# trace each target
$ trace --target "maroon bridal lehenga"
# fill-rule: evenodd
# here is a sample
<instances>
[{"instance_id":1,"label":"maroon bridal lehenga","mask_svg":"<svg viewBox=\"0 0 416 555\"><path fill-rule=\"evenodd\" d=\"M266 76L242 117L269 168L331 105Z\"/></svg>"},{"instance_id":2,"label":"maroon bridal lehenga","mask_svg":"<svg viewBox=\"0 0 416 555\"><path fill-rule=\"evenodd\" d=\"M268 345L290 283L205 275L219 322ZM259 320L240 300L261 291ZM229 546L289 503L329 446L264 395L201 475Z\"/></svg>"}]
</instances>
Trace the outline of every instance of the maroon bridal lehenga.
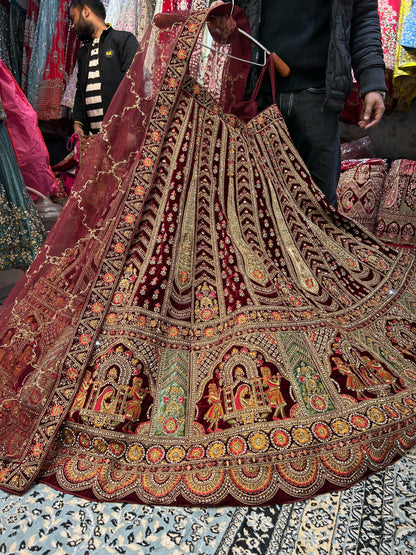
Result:
<instances>
[{"instance_id":1,"label":"maroon bridal lehenga","mask_svg":"<svg viewBox=\"0 0 416 555\"><path fill-rule=\"evenodd\" d=\"M178 505L260 504L292 501L349 486L396 460L416 443L416 267L413 255L391 249L328 206L292 144L276 105L249 119L241 101L247 64L228 58L221 94L214 96L196 80L199 39L208 11L191 12L185 21L165 28L151 27L111 107L102 130L83 165L70 198L34 263L2 307L0 365L0 487L17 494L25 491L36 478L61 490L92 499ZM234 30L228 40L228 51L247 57L250 42ZM229 6L214 9L211 26L223 24ZM243 13L234 8L238 24L244 26ZM230 106L239 106L239 113L230 113Z\"/></svg>"}]
</instances>

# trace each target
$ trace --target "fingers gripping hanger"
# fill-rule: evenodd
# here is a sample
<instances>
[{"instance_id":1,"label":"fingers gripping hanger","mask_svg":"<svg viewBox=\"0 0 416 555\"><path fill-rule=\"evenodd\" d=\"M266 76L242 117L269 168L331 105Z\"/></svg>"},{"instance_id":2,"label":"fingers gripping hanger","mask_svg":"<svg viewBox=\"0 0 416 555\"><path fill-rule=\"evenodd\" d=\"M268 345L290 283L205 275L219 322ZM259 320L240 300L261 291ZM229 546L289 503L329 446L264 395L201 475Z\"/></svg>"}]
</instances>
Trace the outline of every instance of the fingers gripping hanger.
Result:
<instances>
[{"instance_id":1,"label":"fingers gripping hanger","mask_svg":"<svg viewBox=\"0 0 416 555\"><path fill-rule=\"evenodd\" d=\"M282 77L287 77L290 73L290 69L288 65L275 53L270 52L265 46L258 41L251 35L242 29L237 27L238 32L246 37L250 40L262 50L264 58L262 63L236 57L228 53L219 50L205 44L201 44L201 47L206 48L213 51L236 60L246 62L252 65L263 67L265 66L267 60L267 56L270 56L273 62L274 66L278 72ZM235 0L231 0L232 5L229 17L232 17L233 12L235 4Z\"/></svg>"}]
</instances>

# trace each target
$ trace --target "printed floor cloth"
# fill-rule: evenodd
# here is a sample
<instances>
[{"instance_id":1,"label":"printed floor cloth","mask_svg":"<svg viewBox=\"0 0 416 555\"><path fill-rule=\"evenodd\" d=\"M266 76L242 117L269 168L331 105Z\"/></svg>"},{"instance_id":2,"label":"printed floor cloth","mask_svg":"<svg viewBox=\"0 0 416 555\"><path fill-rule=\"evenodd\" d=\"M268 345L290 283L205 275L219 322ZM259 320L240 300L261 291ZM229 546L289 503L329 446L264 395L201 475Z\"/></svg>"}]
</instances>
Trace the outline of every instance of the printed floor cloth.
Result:
<instances>
[{"instance_id":1,"label":"printed floor cloth","mask_svg":"<svg viewBox=\"0 0 416 555\"><path fill-rule=\"evenodd\" d=\"M310 500L267 507L243 507L205 508L145 506L125 503L102 503L80 499L71 495L60 493L46 485L37 485L20 497L0 492L0 553L27 555L34 553L41 555L91 555L95 553L105 554L170 555L194 554L205 555L286 555L316 554L323 555L414 555L416 547L416 452L413 448L408 454L395 464L346 490L322 495Z\"/></svg>"}]
</instances>

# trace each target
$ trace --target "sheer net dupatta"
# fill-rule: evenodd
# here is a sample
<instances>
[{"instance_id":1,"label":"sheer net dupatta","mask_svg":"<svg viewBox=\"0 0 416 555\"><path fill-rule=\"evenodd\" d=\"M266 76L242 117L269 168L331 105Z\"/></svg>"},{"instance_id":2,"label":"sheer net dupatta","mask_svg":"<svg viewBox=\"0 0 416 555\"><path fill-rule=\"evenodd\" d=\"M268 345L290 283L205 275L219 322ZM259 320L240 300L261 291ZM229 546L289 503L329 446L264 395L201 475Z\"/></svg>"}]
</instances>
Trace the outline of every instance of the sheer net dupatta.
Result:
<instances>
[{"instance_id":1,"label":"sheer net dupatta","mask_svg":"<svg viewBox=\"0 0 416 555\"><path fill-rule=\"evenodd\" d=\"M192 55L192 50L206 21L208 10L190 13L185 26L180 23L162 28L152 25L142 41L132 65L108 111L102 128L78 175L71 195L60 217L28 272L15 287L1 309L0 364L0 483L2 488L15 492L23 492L37 475L50 446L77 392L116 286L133 237L140 222L144 203L151 188L163 141L171 116L170 107L174 104ZM241 99L246 74L242 73L224 89L224 97L233 102L237 97L234 92L239 85ZM220 18L228 13L229 7L222 6L214 11Z\"/></svg>"}]
</instances>

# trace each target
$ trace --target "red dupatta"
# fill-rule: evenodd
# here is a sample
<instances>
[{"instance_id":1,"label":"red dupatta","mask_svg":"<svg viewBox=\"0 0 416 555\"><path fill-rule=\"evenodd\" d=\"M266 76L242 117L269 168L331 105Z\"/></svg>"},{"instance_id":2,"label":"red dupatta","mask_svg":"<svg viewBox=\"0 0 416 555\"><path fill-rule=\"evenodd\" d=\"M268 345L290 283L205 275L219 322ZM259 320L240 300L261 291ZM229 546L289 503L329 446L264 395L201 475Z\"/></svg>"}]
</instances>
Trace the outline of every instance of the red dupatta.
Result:
<instances>
[{"instance_id":1,"label":"red dupatta","mask_svg":"<svg viewBox=\"0 0 416 555\"><path fill-rule=\"evenodd\" d=\"M79 388L98 333L107 313L109 302L114 294L133 237L140 222L144 204L151 188L165 134L171 118L170 106L174 105L192 53L192 48L206 19L208 10L190 13L187 26L176 25L162 30L152 26L144 37L131 66L109 108L102 127L78 175L71 194L57 222L27 273L18 283L1 308L2 329L0 343L1 416L0 421L0 484L11 491L23 491L35 478L55 436ZM242 99L247 68L223 90L223 101L225 106ZM229 12L229 6L222 6L214 12L220 17ZM249 41L242 39L243 50L249 58ZM183 22L188 14L182 14L178 19ZM240 43L239 33L234 33L235 39Z\"/></svg>"}]
</instances>

